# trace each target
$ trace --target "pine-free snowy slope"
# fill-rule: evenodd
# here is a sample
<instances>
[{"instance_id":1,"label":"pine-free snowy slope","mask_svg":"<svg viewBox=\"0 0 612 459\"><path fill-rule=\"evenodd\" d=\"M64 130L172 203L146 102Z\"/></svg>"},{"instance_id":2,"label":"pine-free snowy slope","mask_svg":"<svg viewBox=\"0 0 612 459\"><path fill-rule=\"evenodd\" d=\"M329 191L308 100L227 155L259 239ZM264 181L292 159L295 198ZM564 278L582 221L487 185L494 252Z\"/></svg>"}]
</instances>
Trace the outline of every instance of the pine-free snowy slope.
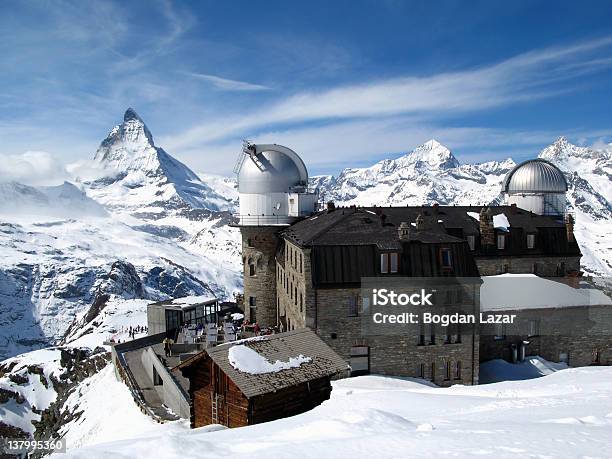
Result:
<instances>
[{"instance_id":1,"label":"pine-free snowy slope","mask_svg":"<svg viewBox=\"0 0 612 459\"><path fill-rule=\"evenodd\" d=\"M479 455L503 458L532 456L551 457L606 457L612 446L612 368L592 367L563 370L538 379L497 383L480 386L454 386L450 388L439 388L415 381L375 376L365 376L334 382L331 399L313 410L298 416L249 427L210 432L211 427L193 430L180 429L176 424L159 426L153 430L144 424L142 433L128 439L124 434L117 438L111 433L134 415L129 415L124 422L120 416L108 417L108 433L89 435L87 442L100 443L94 446L68 451L68 457L91 459L113 457L215 458L247 456L251 458L326 458L349 457L353 458L438 457L442 456L469 457ZM109 398L125 389L107 381ZM100 425L104 430L104 422L98 418L83 422ZM97 417L95 410L90 410L86 416Z\"/></svg>"}]
</instances>

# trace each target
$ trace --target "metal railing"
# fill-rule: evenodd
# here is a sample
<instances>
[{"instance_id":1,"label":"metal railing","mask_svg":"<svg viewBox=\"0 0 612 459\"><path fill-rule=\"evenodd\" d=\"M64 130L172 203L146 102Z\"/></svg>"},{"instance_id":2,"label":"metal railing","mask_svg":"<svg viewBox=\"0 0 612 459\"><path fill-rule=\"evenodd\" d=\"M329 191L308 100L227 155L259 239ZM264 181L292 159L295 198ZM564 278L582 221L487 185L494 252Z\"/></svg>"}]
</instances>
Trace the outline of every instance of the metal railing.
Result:
<instances>
[{"instance_id":1,"label":"metal railing","mask_svg":"<svg viewBox=\"0 0 612 459\"><path fill-rule=\"evenodd\" d=\"M294 221L296 217L285 216L269 215L234 215L234 220L236 225L245 226L265 226L288 225Z\"/></svg>"}]
</instances>

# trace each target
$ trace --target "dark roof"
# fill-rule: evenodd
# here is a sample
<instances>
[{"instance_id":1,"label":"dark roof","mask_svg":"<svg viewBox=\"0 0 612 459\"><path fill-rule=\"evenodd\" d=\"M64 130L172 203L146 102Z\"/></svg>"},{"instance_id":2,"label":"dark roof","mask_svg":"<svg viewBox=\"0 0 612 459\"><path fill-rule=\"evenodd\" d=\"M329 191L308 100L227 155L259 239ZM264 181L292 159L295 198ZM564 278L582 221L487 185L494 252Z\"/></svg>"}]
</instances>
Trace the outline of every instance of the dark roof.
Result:
<instances>
[{"instance_id":1,"label":"dark roof","mask_svg":"<svg viewBox=\"0 0 612 459\"><path fill-rule=\"evenodd\" d=\"M288 332L216 346L201 353L182 363L178 368L187 368L201 360L208 355L219 367L238 387L245 396L249 398L276 391L316 379L347 372L348 364L313 332L309 329L300 329ZM257 374L245 373L234 368L230 363L228 357L228 352L230 348L237 345L243 345L252 349L271 362L280 360L285 362L300 355L312 358L310 362L303 363L298 367L271 373Z\"/></svg>"},{"instance_id":2,"label":"dark roof","mask_svg":"<svg viewBox=\"0 0 612 459\"><path fill-rule=\"evenodd\" d=\"M374 245L383 250L395 248L398 244L398 227L403 222L408 222L411 230L415 230L414 223L418 215L422 215L424 220L424 230L418 231L411 231L410 240L427 244L451 243L465 241L466 235L479 235L479 221L467 214L468 212L479 214L484 206L413 206L411 207L354 207L338 208L333 211L324 211L294 224L280 233L284 238L302 247L311 246ZM538 250L530 250L531 254L566 254L581 255L578 246L575 242L561 241L565 236L565 223L557 217L538 215L514 206L490 206L492 216L504 213L510 224L510 232L521 238L527 233L541 233L544 238L553 242L548 244L549 250L542 252ZM512 253L504 251L504 254L518 255L527 248L517 243L512 245ZM478 246L473 255L481 254Z\"/></svg>"},{"instance_id":3,"label":"dark roof","mask_svg":"<svg viewBox=\"0 0 612 459\"><path fill-rule=\"evenodd\" d=\"M397 227L403 222L413 223L420 213L424 218L426 231L422 232L423 242L453 242L445 238L449 236L449 229L462 229L464 234L479 234L479 222L468 215L467 212L479 213L484 206L413 206L411 207L354 207L338 208L332 212L326 211L320 212L309 218L299 221L283 231L282 235L289 240L301 246L316 245L352 245L361 243L372 244L371 235L388 233L397 238ZM564 227L564 223L554 217L538 215L522 209L510 206L490 206L493 215L504 213L508 219L511 227L527 230L548 227Z\"/></svg>"}]
</instances>

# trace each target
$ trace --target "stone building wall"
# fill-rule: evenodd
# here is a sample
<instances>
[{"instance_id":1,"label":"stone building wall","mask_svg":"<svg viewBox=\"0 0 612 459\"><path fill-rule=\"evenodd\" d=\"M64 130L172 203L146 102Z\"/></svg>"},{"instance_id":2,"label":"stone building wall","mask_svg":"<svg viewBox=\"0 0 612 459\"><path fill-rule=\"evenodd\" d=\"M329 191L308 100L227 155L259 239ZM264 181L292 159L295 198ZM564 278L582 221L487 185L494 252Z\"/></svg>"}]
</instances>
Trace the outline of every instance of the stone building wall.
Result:
<instances>
[{"instance_id":1,"label":"stone building wall","mask_svg":"<svg viewBox=\"0 0 612 459\"><path fill-rule=\"evenodd\" d=\"M277 260L276 268L277 272L277 303L279 311L279 317L284 330L292 330L306 327L307 307L307 295L312 293L310 273L310 253L291 243L285 240L284 255L284 260Z\"/></svg>"},{"instance_id":2,"label":"stone building wall","mask_svg":"<svg viewBox=\"0 0 612 459\"><path fill-rule=\"evenodd\" d=\"M441 386L448 386L459 383L466 384L478 383L478 338L472 326L463 326L460 343L444 344L445 329L441 326L436 328L435 344L419 344L420 338L418 334L408 334L403 336L363 335L361 317L349 315L349 297L358 297L359 311L363 310L363 301L359 287L352 289L316 289L316 332L324 341L350 364L351 360L351 348L355 346L369 346L369 371L372 373L399 376L420 377L421 364L424 368L423 377L432 380L432 364L434 368L433 382ZM446 379L446 367L449 363L451 370L451 377ZM456 378L456 366L459 361L460 365L459 378ZM429 342L429 329L425 342Z\"/></svg>"},{"instance_id":3,"label":"stone building wall","mask_svg":"<svg viewBox=\"0 0 612 459\"><path fill-rule=\"evenodd\" d=\"M278 235L279 227L254 227L242 226L241 230L242 238L242 251L244 286L244 301L245 317L252 322L257 321L261 327L275 326L277 322L276 285L276 252L278 244Z\"/></svg>"},{"instance_id":4,"label":"stone building wall","mask_svg":"<svg viewBox=\"0 0 612 459\"><path fill-rule=\"evenodd\" d=\"M481 276L487 276L496 275L504 273L533 273L545 277L553 277L562 276L569 272L580 270L580 257L552 257L548 256L544 257L538 256L529 257L523 256L501 257L474 257ZM562 268L564 263L564 273Z\"/></svg>"},{"instance_id":5,"label":"stone building wall","mask_svg":"<svg viewBox=\"0 0 612 459\"><path fill-rule=\"evenodd\" d=\"M483 326L480 339L480 362L495 359L513 360L512 344L519 348L524 341L530 343L526 345L526 356L537 355L554 362L566 360L569 365L575 367L595 364L608 365L612 364L612 306L586 306L561 308L495 311L495 313L516 314L515 323L506 325L496 330L492 325ZM537 331L535 335L530 335L530 322L534 323Z\"/></svg>"}]
</instances>

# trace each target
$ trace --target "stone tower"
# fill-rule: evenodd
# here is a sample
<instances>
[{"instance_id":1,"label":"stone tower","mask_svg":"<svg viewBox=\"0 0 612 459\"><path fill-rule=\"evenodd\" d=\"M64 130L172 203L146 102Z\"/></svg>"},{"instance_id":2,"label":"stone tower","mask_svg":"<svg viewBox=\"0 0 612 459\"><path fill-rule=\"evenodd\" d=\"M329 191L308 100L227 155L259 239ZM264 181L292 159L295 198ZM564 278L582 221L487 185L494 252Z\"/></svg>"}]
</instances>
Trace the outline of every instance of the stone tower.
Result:
<instances>
[{"instance_id":1,"label":"stone tower","mask_svg":"<svg viewBox=\"0 0 612 459\"><path fill-rule=\"evenodd\" d=\"M275 144L257 145L245 142L235 168L238 178L238 186L240 209L237 225L241 229L242 239L242 253L244 280L244 305L246 318L262 327L276 326L278 321L276 281L276 253L279 247L278 233L298 219L309 216L317 210L318 200L318 193L309 191L307 170L301 158L289 148Z\"/></svg>"}]
</instances>

